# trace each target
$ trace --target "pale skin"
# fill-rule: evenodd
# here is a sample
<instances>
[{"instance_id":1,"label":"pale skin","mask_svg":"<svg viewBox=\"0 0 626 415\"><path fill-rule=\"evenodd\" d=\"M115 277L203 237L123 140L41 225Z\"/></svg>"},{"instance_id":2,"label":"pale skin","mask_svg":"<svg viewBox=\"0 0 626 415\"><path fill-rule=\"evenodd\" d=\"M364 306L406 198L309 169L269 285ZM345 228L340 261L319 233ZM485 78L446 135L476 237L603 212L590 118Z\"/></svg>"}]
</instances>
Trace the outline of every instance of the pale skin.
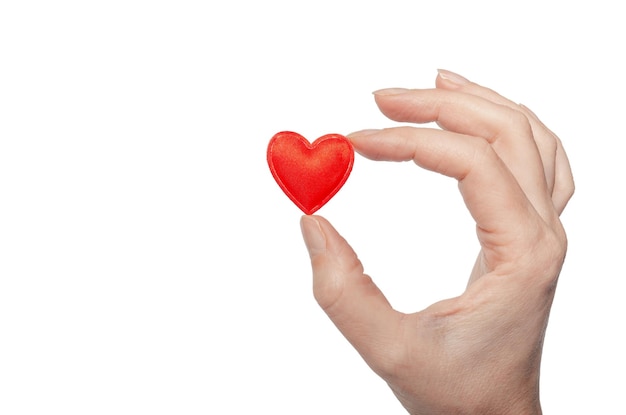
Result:
<instances>
[{"instance_id":1,"label":"pale skin","mask_svg":"<svg viewBox=\"0 0 626 415\"><path fill-rule=\"evenodd\" d=\"M560 215L574 192L574 184L569 163L560 140L527 108L452 72L439 70L434 89L388 89L374 92L375 100L382 113L394 121L418 123L436 122L441 129L409 127L359 131L348 136L359 154L373 160L400 161L413 160L418 166L456 179L466 206L476 223L476 233L481 246L466 289L460 296L438 302L421 311L409 314L396 311L367 274L354 251L326 219L320 216L305 216L300 220L303 236L311 258L314 295L320 306L373 370L383 378L410 414L441 414L541 414L539 375L544 336L559 274L566 254L567 242Z\"/></svg>"}]
</instances>

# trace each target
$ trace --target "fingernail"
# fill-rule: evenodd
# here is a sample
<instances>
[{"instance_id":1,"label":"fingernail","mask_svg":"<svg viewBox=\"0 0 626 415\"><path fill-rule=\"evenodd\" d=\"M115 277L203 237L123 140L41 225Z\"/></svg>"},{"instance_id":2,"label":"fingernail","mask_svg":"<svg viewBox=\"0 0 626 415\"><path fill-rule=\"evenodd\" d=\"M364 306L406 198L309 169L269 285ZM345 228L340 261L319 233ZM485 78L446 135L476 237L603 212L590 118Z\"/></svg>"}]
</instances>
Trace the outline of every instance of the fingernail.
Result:
<instances>
[{"instance_id":1,"label":"fingernail","mask_svg":"<svg viewBox=\"0 0 626 415\"><path fill-rule=\"evenodd\" d=\"M409 89L401 88L386 88L388 89L383 89L377 90L372 93L375 95L382 96L393 95L397 95L406 93L410 91Z\"/></svg>"},{"instance_id":2,"label":"fingernail","mask_svg":"<svg viewBox=\"0 0 626 415\"><path fill-rule=\"evenodd\" d=\"M358 131L349 134L345 137L351 138L358 137L363 137L377 133L381 131L380 129L366 129Z\"/></svg>"},{"instance_id":3,"label":"fingernail","mask_svg":"<svg viewBox=\"0 0 626 415\"><path fill-rule=\"evenodd\" d=\"M442 69L437 69L439 76L443 79L459 85L463 85L469 83L470 81L463 77L462 76L450 71Z\"/></svg>"},{"instance_id":4,"label":"fingernail","mask_svg":"<svg viewBox=\"0 0 626 415\"><path fill-rule=\"evenodd\" d=\"M306 215L301 217L300 225L305 244L309 252L310 258L326 250L326 239L318 221L312 216Z\"/></svg>"}]
</instances>

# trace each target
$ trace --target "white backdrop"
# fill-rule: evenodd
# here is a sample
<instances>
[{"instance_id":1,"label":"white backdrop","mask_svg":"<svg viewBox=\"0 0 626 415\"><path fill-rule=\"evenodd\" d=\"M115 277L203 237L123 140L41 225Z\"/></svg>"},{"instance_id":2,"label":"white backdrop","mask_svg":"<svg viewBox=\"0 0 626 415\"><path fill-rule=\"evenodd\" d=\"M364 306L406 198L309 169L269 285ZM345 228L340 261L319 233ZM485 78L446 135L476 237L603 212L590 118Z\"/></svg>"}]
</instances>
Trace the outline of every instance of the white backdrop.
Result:
<instances>
[{"instance_id":1,"label":"white backdrop","mask_svg":"<svg viewBox=\"0 0 626 415\"><path fill-rule=\"evenodd\" d=\"M100 2L60 1L5 1L0 4L0 413L5 414L294 414L405 413L386 386L367 367L315 304L311 291L310 267L299 229L300 212L282 193L269 174L264 154L271 135L282 130L294 130L312 140L324 134L393 126L377 110L370 92L385 87L433 87L437 67L453 70L530 107L561 137L571 160L578 190L563 217L571 242L547 334L542 371L542 402L547 414L620 413L624 406L624 266L623 132L625 81L623 13L615 2L601 0L581 5L551 6L550 2L443 1L319 2L258 1L222 2L129 0ZM462 292L477 249L473 226L452 180L417 168L413 164L376 163L357 156L352 174L344 188L318 213L328 218L354 247L367 269L398 310L413 311Z\"/></svg>"}]
</instances>

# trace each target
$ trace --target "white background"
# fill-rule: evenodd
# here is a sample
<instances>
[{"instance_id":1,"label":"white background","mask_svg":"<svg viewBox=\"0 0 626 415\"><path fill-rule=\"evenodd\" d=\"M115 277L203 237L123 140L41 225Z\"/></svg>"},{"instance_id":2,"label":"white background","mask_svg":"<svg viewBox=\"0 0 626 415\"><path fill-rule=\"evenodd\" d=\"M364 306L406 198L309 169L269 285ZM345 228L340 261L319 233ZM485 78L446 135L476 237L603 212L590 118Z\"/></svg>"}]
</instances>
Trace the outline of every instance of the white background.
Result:
<instances>
[{"instance_id":1,"label":"white background","mask_svg":"<svg viewBox=\"0 0 626 415\"><path fill-rule=\"evenodd\" d=\"M350 414L405 413L384 383L371 372L315 304L311 291L310 268L298 225L301 212L283 195L268 171L264 154L271 135L282 130L295 130L311 140L325 134L396 125L379 114L370 92L385 87L433 87L437 67L453 70L532 108L563 140L576 177L577 193L562 217L571 240L547 335L542 370L542 399L545 414L624 413L624 231L623 131L625 82L623 11L616 1L579 2L393 1L378 2L210 1L9 1L0 2L0 413L5 414ZM363 263L397 309L412 312L462 291L477 249L472 224L452 180L417 168L411 163L376 163L357 156L352 175L343 189L321 211L353 245Z\"/></svg>"}]
</instances>

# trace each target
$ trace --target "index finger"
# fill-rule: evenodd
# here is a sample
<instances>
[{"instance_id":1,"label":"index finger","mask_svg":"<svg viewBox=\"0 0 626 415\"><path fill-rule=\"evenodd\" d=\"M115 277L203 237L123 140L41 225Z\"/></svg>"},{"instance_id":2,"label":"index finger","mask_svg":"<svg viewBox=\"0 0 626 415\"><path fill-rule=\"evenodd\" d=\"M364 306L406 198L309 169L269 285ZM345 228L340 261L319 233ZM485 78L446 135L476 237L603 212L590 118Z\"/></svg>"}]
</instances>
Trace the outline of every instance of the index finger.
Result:
<instances>
[{"instance_id":1,"label":"index finger","mask_svg":"<svg viewBox=\"0 0 626 415\"><path fill-rule=\"evenodd\" d=\"M354 145L355 150L365 157L375 160L400 161L412 160L421 167L457 179L462 196L481 233L481 242L494 246L510 245L519 243L520 229L539 229L539 223L542 219L533 207L513 175L487 141L479 138L441 130L409 127L397 127L383 130L368 130L347 135Z\"/></svg>"}]
</instances>

